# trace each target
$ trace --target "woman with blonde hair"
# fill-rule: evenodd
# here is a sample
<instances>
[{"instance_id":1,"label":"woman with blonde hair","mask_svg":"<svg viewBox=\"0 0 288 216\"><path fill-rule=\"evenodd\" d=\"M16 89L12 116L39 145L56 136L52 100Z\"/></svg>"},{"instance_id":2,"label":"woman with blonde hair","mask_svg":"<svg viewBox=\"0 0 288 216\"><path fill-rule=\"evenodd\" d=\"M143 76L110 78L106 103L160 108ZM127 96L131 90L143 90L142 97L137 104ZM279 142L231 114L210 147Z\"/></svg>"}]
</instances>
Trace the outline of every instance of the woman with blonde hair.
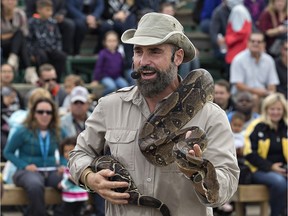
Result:
<instances>
[{"instance_id":1,"label":"woman with blonde hair","mask_svg":"<svg viewBox=\"0 0 288 216\"><path fill-rule=\"evenodd\" d=\"M285 215L287 211L287 164L288 150L287 127L288 119L287 102L283 94L279 93L274 93L263 99L261 116L249 125L246 131L245 138L245 143L244 154L252 173L252 183L265 185L269 188L270 198L271 216Z\"/></svg>"},{"instance_id":2,"label":"woman with blonde hair","mask_svg":"<svg viewBox=\"0 0 288 216\"><path fill-rule=\"evenodd\" d=\"M45 216L46 212L44 196L44 190L46 186L57 188L62 176L58 174L63 171L63 167L59 167L60 164L65 165L65 159L61 157L59 162L54 155L59 149L60 140L65 137L65 133L61 132L57 107L51 99L43 97L36 100L29 111L27 117L23 123L11 137L4 150L4 156L18 168L13 177L14 184L20 187L23 187L27 194L29 201L28 215L33 216ZM15 155L15 150L19 150L19 156Z\"/></svg>"}]
</instances>

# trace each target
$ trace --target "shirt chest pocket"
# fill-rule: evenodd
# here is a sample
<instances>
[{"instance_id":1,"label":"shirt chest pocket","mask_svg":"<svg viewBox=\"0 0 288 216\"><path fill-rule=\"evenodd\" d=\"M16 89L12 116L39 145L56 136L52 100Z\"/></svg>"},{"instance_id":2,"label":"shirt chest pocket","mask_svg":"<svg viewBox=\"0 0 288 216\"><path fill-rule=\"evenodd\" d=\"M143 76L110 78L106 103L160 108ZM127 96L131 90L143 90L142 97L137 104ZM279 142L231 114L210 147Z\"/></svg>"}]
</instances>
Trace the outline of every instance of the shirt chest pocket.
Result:
<instances>
[{"instance_id":1,"label":"shirt chest pocket","mask_svg":"<svg viewBox=\"0 0 288 216\"><path fill-rule=\"evenodd\" d=\"M120 162L124 165L127 170L134 170L135 168L135 150L139 148L135 148L137 137L137 130L114 129L112 129L107 131L105 136L106 142L110 149L111 154Z\"/></svg>"}]
</instances>

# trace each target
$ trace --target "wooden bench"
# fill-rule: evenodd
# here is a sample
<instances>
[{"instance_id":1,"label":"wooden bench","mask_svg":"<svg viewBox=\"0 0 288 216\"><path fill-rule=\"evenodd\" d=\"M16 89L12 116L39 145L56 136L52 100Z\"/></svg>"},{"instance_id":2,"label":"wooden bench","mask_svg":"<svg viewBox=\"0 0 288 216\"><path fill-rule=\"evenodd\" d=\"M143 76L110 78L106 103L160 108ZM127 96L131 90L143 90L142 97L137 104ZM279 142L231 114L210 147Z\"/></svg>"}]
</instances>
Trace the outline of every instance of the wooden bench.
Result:
<instances>
[{"instance_id":1,"label":"wooden bench","mask_svg":"<svg viewBox=\"0 0 288 216\"><path fill-rule=\"evenodd\" d=\"M21 205L25 205L29 203L27 195L23 188L15 186L16 185L10 184L4 184L3 191L3 196L1 199L1 206L5 206L12 205L10 206ZM46 187L45 190L45 203L48 205L60 204L62 201L61 193L55 189L51 187Z\"/></svg>"},{"instance_id":2,"label":"wooden bench","mask_svg":"<svg viewBox=\"0 0 288 216\"><path fill-rule=\"evenodd\" d=\"M234 201L235 203L236 216L244 216L245 214L245 203L259 203L260 205L260 215L263 216L268 216L269 214L269 193L268 188L264 185L257 185L252 184L250 185L239 185L238 188L231 201Z\"/></svg>"}]
</instances>

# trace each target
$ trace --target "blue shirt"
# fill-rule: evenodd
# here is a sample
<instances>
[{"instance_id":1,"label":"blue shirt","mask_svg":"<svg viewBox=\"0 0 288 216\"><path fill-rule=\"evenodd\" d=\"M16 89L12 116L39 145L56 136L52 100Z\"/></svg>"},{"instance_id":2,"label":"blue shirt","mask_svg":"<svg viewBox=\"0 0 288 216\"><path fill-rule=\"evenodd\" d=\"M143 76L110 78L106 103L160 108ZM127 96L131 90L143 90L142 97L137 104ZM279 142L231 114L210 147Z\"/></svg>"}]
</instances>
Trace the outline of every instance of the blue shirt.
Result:
<instances>
[{"instance_id":1,"label":"blue shirt","mask_svg":"<svg viewBox=\"0 0 288 216\"><path fill-rule=\"evenodd\" d=\"M34 164L38 167L50 167L57 166L55 155L55 151L58 150L59 144L54 134L50 132L50 141L46 160L44 160L42 153L40 144L37 132L36 134L31 130L22 125L21 125L15 133L14 133L4 149L4 155L6 159L11 161L18 169L25 169L26 166L30 164ZM62 165L66 165L65 159L60 157L60 162ZM18 148L19 152L19 156L15 156L15 152ZM62 132L62 137L64 137L64 132ZM45 138L44 141L45 144Z\"/></svg>"}]
</instances>

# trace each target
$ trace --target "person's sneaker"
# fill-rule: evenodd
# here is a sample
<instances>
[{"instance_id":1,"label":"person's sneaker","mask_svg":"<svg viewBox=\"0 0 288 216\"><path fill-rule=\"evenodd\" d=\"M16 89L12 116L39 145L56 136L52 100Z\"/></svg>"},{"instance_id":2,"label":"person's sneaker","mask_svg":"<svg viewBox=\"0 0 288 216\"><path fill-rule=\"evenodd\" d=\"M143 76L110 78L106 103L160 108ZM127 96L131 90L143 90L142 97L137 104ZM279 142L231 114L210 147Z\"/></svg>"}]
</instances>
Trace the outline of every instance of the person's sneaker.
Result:
<instances>
[{"instance_id":1,"label":"person's sneaker","mask_svg":"<svg viewBox=\"0 0 288 216\"><path fill-rule=\"evenodd\" d=\"M28 67L27 69L26 67L25 74L25 80L27 83L36 84L39 79L38 74L37 76L36 68L34 67Z\"/></svg>"},{"instance_id":2,"label":"person's sneaker","mask_svg":"<svg viewBox=\"0 0 288 216\"><path fill-rule=\"evenodd\" d=\"M14 70L17 71L18 71L19 63L19 59L17 55L12 53L11 53L8 58L7 63L12 66L13 66Z\"/></svg>"}]
</instances>

